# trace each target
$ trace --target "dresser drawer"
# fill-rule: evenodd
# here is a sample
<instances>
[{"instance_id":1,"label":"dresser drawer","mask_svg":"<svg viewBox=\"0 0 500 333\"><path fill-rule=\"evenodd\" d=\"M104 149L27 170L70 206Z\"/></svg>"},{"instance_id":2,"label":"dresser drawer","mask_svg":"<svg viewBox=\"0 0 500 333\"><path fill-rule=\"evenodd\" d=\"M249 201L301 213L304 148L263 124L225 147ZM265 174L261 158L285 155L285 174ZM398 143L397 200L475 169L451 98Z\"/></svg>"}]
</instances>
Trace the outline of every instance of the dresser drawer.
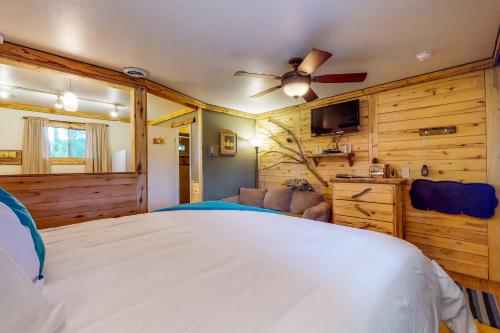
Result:
<instances>
[{"instance_id":1,"label":"dresser drawer","mask_svg":"<svg viewBox=\"0 0 500 333\"><path fill-rule=\"evenodd\" d=\"M391 204L360 202L347 200L342 200L334 199L334 214L338 215L349 216L373 220L377 220L381 221L392 222L394 221L394 206Z\"/></svg>"},{"instance_id":2,"label":"dresser drawer","mask_svg":"<svg viewBox=\"0 0 500 333\"><path fill-rule=\"evenodd\" d=\"M339 215L335 214L334 217L334 223L341 225L355 228L368 230L383 233L389 235L394 236L394 223L367 219L348 216Z\"/></svg>"},{"instance_id":3,"label":"dresser drawer","mask_svg":"<svg viewBox=\"0 0 500 333\"><path fill-rule=\"evenodd\" d=\"M368 202L390 204L394 204L394 198L393 187L392 185L370 184L352 184L340 183L335 185L333 192L334 198L336 200L349 200L363 202Z\"/></svg>"}]
</instances>

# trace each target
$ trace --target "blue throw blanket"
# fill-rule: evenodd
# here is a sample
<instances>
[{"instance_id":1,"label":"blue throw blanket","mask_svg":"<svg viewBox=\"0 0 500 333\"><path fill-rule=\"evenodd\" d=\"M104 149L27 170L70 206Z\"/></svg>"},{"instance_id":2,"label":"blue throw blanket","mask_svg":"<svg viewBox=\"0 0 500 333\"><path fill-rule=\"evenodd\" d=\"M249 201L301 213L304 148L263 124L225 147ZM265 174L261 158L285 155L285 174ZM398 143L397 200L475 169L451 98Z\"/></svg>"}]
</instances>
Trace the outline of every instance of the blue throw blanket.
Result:
<instances>
[{"instance_id":1,"label":"blue throw blanket","mask_svg":"<svg viewBox=\"0 0 500 333\"><path fill-rule=\"evenodd\" d=\"M273 210L256 207L242 205L235 203L231 202L219 201L204 201L202 202L193 203L187 204L181 204L166 208L157 209L155 212L165 211L188 210L229 210L250 211L265 212L267 213L282 214L281 212Z\"/></svg>"}]
</instances>

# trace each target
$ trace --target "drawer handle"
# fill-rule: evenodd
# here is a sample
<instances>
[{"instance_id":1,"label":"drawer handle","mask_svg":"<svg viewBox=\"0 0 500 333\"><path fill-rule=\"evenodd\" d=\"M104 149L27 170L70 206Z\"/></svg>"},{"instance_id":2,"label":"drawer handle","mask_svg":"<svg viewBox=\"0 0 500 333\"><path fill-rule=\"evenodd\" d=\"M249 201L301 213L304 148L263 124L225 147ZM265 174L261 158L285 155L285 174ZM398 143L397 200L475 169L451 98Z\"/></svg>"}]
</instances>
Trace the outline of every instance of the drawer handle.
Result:
<instances>
[{"instance_id":1,"label":"drawer handle","mask_svg":"<svg viewBox=\"0 0 500 333\"><path fill-rule=\"evenodd\" d=\"M359 197L371 191L373 189L369 188L367 188L362 191L358 193L351 196L351 199L354 199Z\"/></svg>"},{"instance_id":2,"label":"drawer handle","mask_svg":"<svg viewBox=\"0 0 500 333\"><path fill-rule=\"evenodd\" d=\"M362 208L357 204L354 205L354 206L357 210L363 214L368 217L372 216L371 215L369 212Z\"/></svg>"}]
</instances>

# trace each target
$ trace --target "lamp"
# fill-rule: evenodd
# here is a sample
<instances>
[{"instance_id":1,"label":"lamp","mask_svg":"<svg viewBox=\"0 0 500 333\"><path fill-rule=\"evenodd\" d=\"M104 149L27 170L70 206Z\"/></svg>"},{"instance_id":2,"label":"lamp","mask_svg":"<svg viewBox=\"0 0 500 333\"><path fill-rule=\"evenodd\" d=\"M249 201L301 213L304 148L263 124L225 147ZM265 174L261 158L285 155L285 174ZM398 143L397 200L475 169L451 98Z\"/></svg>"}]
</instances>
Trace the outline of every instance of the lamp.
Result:
<instances>
[{"instance_id":1,"label":"lamp","mask_svg":"<svg viewBox=\"0 0 500 333\"><path fill-rule=\"evenodd\" d=\"M111 111L110 114L111 117L116 118L118 115L118 105L115 105L114 110Z\"/></svg>"},{"instance_id":2,"label":"lamp","mask_svg":"<svg viewBox=\"0 0 500 333\"><path fill-rule=\"evenodd\" d=\"M259 188L259 169L258 154L258 150L260 146L261 146L263 142L263 138L259 137L253 137L255 138L251 138L248 140L250 143L255 149L256 154L255 171L255 187L258 188Z\"/></svg>"},{"instance_id":3,"label":"lamp","mask_svg":"<svg viewBox=\"0 0 500 333\"><path fill-rule=\"evenodd\" d=\"M74 112L78 110L78 98L74 92L73 93L72 88L71 79L70 81L70 90L66 92L63 96L63 102L64 110L67 111Z\"/></svg>"}]
</instances>

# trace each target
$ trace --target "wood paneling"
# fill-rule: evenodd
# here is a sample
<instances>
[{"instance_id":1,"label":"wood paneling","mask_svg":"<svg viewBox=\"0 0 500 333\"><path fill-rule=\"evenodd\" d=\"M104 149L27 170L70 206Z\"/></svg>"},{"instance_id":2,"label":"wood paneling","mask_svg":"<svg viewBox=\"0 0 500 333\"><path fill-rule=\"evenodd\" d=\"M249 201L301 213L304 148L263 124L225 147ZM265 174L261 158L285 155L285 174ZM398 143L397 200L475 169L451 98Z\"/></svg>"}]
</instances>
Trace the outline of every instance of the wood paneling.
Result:
<instances>
[{"instance_id":1,"label":"wood paneling","mask_svg":"<svg viewBox=\"0 0 500 333\"><path fill-rule=\"evenodd\" d=\"M136 214L138 210L137 180L136 173L115 173L113 174L88 174L9 176L0 177L0 187L11 193L25 205L33 217L37 225L40 229L82 222L95 219L117 217L127 215Z\"/></svg>"},{"instance_id":2,"label":"wood paneling","mask_svg":"<svg viewBox=\"0 0 500 333\"><path fill-rule=\"evenodd\" d=\"M487 182L496 187L497 198L500 197L500 67L496 67L485 71L486 89L486 105L487 127L487 145L488 149L487 156ZM488 225L489 248L490 278L495 281L500 281L500 210L498 207L495 215Z\"/></svg>"},{"instance_id":3,"label":"wood paneling","mask_svg":"<svg viewBox=\"0 0 500 333\"><path fill-rule=\"evenodd\" d=\"M327 179L334 177L336 173L346 173L366 176L369 159L376 156L381 163L388 163L400 172L403 167L409 167L411 179L422 178L419 171L424 163L431 170L428 179L494 183L500 169L498 165L500 141L498 135L500 128L498 113L498 86L497 79L498 68L485 71L481 70L401 87L361 97L361 132L344 137L341 143L350 143L356 155L352 168L345 162L322 159L316 170ZM406 239L418 246L430 257L436 259L445 269L483 278L492 278L500 281L500 229L495 220L477 219L460 215L451 215L414 209L411 205L408 185L405 189L405 201ZM307 151L312 152L316 146L326 148L329 138L312 138L310 132L310 108L340 101L336 98L331 98L276 112L269 113L258 117L257 128L269 130L285 139L286 135L267 122L265 116L271 116L284 123L299 136ZM266 140L259 151L261 187L280 187L286 178L306 177L317 190L331 196L331 185L327 188L320 186L308 172L295 165L282 165L266 170L261 168L274 164L281 158L279 154L264 154L269 150L281 150L270 140ZM418 128L457 125L457 134L422 137L418 132ZM339 190L335 195L345 203L340 209L349 210L349 193ZM389 198L372 194L373 202L385 203ZM384 232L384 225L374 226ZM490 97L485 98L489 88ZM359 224L364 224L360 216Z\"/></svg>"}]
</instances>

